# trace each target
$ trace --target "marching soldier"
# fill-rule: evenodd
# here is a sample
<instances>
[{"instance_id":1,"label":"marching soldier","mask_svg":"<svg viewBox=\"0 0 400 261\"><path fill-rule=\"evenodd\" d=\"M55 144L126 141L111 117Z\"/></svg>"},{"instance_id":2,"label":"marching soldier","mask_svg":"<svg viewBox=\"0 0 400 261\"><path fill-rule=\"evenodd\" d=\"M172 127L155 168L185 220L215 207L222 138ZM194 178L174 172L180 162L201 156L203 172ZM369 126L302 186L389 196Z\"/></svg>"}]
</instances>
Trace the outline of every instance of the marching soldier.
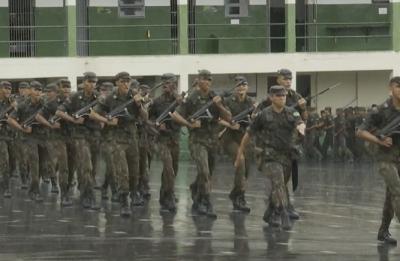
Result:
<instances>
[{"instance_id":1,"label":"marching soldier","mask_svg":"<svg viewBox=\"0 0 400 261\"><path fill-rule=\"evenodd\" d=\"M10 82L6 81L2 81L0 84L0 111L1 115L0 124L0 155L1 153L0 162L0 175L2 179L2 183L1 185L4 198L11 198L10 181L10 175L11 175L9 151L12 145L13 135L7 123L8 114L13 110L16 104L10 99L11 91L12 87Z\"/></svg>"},{"instance_id":2,"label":"marching soldier","mask_svg":"<svg viewBox=\"0 0 400 261\"><path fill-rule=\"evenodd\" d=\"M59 182L61 193L61 201L60 203L62 207L67 207L72 205L72 201L69 195L69 186L68 177L69 173L68 166L68 159L66 142L69 136L66 128L65 127L65 122L60 120L60 118L55 115L57 108L64 103L70 94L70 81L63 79L56 84L50 84L45 87L49 93L48 98L44 103L43 108L36 116L36 120L45 127L47 127L47 138L44 142L49 155L52 155L49 159L50 167L51 171L55 173L58 171L59 175ZM55 183L52 181L53 187Z\"/></svg>"},{"instance_id":3,"label":"marching soldier","mask_svg":"<svg viewBox=\"0 0 400 261\"><path fill-rule=\"evenodd\" d=\"M212 218L217 217L213 210L212 204L210 199L211 185L211 178L215 166L216 154L217 153L215 144L218 142L218 119L221 118L229 122L231 119L231 113L224 106L222 102L222 98L214 93L211 89L212 78L211 73L207 70L200 70L198 75L197 88L190 94L185 102L177 108L177 109L172 115L173 119L180 124L186 126L189 130L189 146L192 158L197 166L197 175L196 179L190 186L193 202L193 210L200 215L206 215ZM194 117L198 112L206 103L210 103L210 107L203 113L208 115L201 115Z\"/></svg>"},{"instance_id":4,"label":"marching soldier","mask_svg":"<svg viewBox=\"0 0 400 261\"><path fill-rule=\"evenodd\" d=\"M30 89L28 96L24 101L17 105L17 109L11 113L8 119L8 124L14 128L20 131L21 135L20 138L23 143L22 150L22 156L27 165L30 174L31 182L29 191L29 195L31 199L37 202L42 202L43 200L40 194L39 187L39 144L42 139L40 131L38 131L37 125L32 125L34 117L42 107L42 102L41 98L42 92L42 84L36 81L32 81L30 84Z\"/></svg>"},{"instance_id":5,"label":"marching soldier","mask_svg":"<svg viewBox=\"0 0 400 261\"><path fill-rule=\"evenodd\" d=\"M226 153L230 156L233 161L235 160L237 151L240 145L241 139L242 139L249 124L249 116L252 112L251 111L237 122L228 122L220 119L220 124L226 127L225 131L221 133L221 143ZM234 186L230 193L229 197L232 202L234 210L237 210L245 212L250 212L250 210L245 199L245 190L251 161L250 158L250 148L248 147L245 152L245 162L239 166L235 171ZM248 87L248 81L244 77L237 79L235 94L225 100L225 104L232 114L233 117L241 113L254 107L254 101L247 95Z\"/></svg>"},{"instance_id":6,"label":"marching soldier","mask_svg":"<svg viewBox=\"0 0 400 261\"><path fill-rule=\"evenodd\" d=\"M293 108L286 106L286 91L284 87L280 86L272 86L269 91L269 98L272 105L259 112L245 134L240 145L235 162L235 166L238 167L243 164L244 158L243 154L246 147L249 143L251 137L255 137L257 145L262 149L261 158L259 162L259 170L267 177L271 180L272 187L269 196L272 207L268 206L263 219L272 226L281 226L285 229L290 229L291 223L288 212L288 197L285 182L285 178L291 170L293 156L292 155L294 148L294 132L297 130L300 134L304 135L305 125L301 119L300 113Z\"/></svg>"},{"instance_id":7,"label":"marching soldier","mask_svg":"<svg viewBox=\"0 0 400 261\"><path fill-rule=\"evenodd\" d=\"M156 123L160 133L157 137L158 152L163 165L161 177L160 197L159 201L161 208L172 212L176 212L175 191L174 193L175 179L178 173L179 161L179 150L180 126L173 121L169 120L160 123ZM154 121L175 102L178 104L182 102L182 98L177 93L177 77L173 74L167 73L162 75L161 79L163 82L163 91L161 95L155 99L149 110L149 117Z\"/></svg>"},{"instance_id":8,"label":"marching soldier","mask_svg":"<svg viewBox=\"0 0 400 261\"><path fill-rule=\"evenodd\" d=\"M94 191L94 179L92 173L93 169L91 153L91 149L89 141L93 131L98 129L98 123L91 120L87 117L90 111L90 107L84 112L76 116L76 112L90 105L95 105L98 96L95 91L95 87L97 82L97 77L95 73L91 72L85 72L83 80L83 89L71 95L69 99L65 100L63 104L59 106L56 112L56 115L64 120L73 124L73 125L70 129L70 134L72 139L73 149L75 153L74 159L78 176L78 187L80 191L80 197L82 208L97 210L100 208L96 205L96 201Z\"/></svg>"},{"instance_id":9,"label":"marching soldier","mask_svg":"<svg viewBox=\"0 0 400 261\"><path fill-rule=\"evenodd\" d=\"M109 146L108 150L112 151L113 155L113 163L116 171L117 177L118 190L120 198L120 215L123 217L130 217L130 211L128 203L128 196L130 190L131 203L131 207L142 206L144 203L143 198L139 191L139 158L137 129L136 124L139 118L147 119L148 115L142 106L142 96L139 94L132 94L132 91L129 89L131 80L129 73L125 72L119 72L115 78L117 88L109 95L101 99L92 112L90 117L105 124L104 135L109 142ZM125 116L110 115L114 110L125 103L125 107L121 108L121 112L126 112Z\"/></svg>"},{"instance_id":10,"label":"marching soldier","mask_svg":"<svg viewBox=\"0 0 400 261\"><path fill-rule=\"evenodd\" d=\"M386 198L383 212L382 223L378 233L378 240L392 244L397 244L396 240L392 238L389 232L389 224L394 214L400 220L400 203L399 160L400 138L399 134L392 130L385 132L381 132L383 128L399 117L400 103L400 77L393 77L389 83L389 87L391 94L389 98L382 104L369 112L365 120L358 128L356 133L357 137L379 146L376 158L378 161L378 172L383 178L387 187Z\"/></svg>"}]
</instances>

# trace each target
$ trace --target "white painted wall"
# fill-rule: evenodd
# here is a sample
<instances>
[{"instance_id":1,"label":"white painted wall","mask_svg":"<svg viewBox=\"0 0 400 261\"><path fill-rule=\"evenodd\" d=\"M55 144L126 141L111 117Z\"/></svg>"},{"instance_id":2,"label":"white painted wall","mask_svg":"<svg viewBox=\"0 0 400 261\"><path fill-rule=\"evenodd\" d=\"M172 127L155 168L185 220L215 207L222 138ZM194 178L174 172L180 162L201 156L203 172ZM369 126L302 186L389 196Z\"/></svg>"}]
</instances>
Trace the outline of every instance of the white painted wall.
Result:
<instances>
[{"instance_id":1,"label":"white painted wall","mask_svg":"<svg viewBox=\"0 0 400 261\"><path fill-rule=\"evenodd\" d=\"M121 71L127 71L134 75L149 76L160 75L166 72L170 72L180 75L180 85L182 90L187 90L190 79L189 75L195 75L199 69L205 68L216 74L214 86L232 86L234 78L220 75L226 74L243 74L247 76L252 89L257 87L258 98L265 97L266 91L267 76L275 73L280 68L287 68L298 73L305 73L310 72L314 75L312 81L312 88L320 90L339 81L343 82L343 86L331 93L332 97L321 97L318 103L318 107L333 103L338 106L342 106L351 100L355 93L355 71L359 72L359 84L364 90L359 89L359 106L382 101L387 93L376 86L385 86L392 72L396 75L400 74L399 64L400 54L392 51L382 52L357 52L323 53L250 54L218 55L130 56L98 57L77 57L71 58L67 57L45 58L0 58L0 79L46 78L61 77L69 77L72 83L76 83L76 78L86 71L94 71L100 76L112 76Z\"/></svg>"}]
</instances>

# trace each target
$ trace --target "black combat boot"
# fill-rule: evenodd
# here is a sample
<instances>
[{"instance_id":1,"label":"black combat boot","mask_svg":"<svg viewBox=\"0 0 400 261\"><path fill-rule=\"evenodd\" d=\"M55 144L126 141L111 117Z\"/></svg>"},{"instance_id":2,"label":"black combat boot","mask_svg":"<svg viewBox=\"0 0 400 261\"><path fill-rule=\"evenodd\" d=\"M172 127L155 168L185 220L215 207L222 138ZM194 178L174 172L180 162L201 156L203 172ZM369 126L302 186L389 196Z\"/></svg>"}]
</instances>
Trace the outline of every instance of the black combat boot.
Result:
<instances>
[{"instance_id":1,"label":"black combat boot","mask_svg":"<svg viewBox=\"0 0 400 261\"><path fill-rule=\"evenodd\" d=\"M29 194L30 199L38 203L39 203L43 202L43 198L40 196L39 192L34 191L30 191Z\"/></svg>"},{"instance_id":2,"label":"black combat boot","mask_svg":"<svg viewBox=\"0 0 400 261\"><path fill-rule=\"evenodd\" d=\"M270 223L273 211L273 207L271 203L269 203L266 210L265 211L263 217L264 222L268 223L269 225Z\"/></svg>"},{"instance_id":3,"label":"black combat boot","mask_svg":"<svg viewBox=\"0 0 400 261\"><path fill-rule=\"evenodd\" d=\"M176 211L176 204L174 198L172 194L168 195L163 194L165 195L164 196L162 200L160 198L161 210L165 210L171 212L171 213L175 213Z\"/></svg>"},{"instance_id":4,"label":"black combat boot","mask_svg":"<svg viewBox=\"0 0 400 261\"><path fill-rule=\"evenodd\" d=\"M88 193L89 200L90 204L90 207L88 207L92 210L100 210L100 206L98 205L97 205L95 196L95 192L94 192L93 188L91 188Z\"/></svg>"},{"instance_id":5,"label":"black combat boot","mask_svg":"<svg viewBox=\"0 0 400 261\"><path fill-rule=\"evenodd\" d=\"M82 190L80 196L80 202L81 206L85 209L90 209L90 205L91 205L90 199L87 191L86 190Z\"/></svg>"},{"instance_id":6,"label":"black combat boot","mask_svg":"<svg viewBox=\"0 0 400 261\"><path fill-rule=\"evenodd\" d=\"M214 219L218 218L217 217L217 216L213 209L212 203L211 203L209 195L204 195L206 196L202 196L200 202L198 206L197 211L199 215L204 215Z\"/></svg>"},{"instance_id":7,"label":"black combat boot","mask_svg":"<svg viewBox=\"0 0 400 261\"><path fill-rule=\"evenodd\" d=\"M294 206L290 203L289 203L287 208L287 212L290 219L294 220L298 220L300 218L300 214L299 216L298 212L295 211Z\"/></svg>"},{"instance_id":8,"label":"black combat boot","mask_svg":"<svg viewBox=\"0 0 400 261\"><path fill-rule=\"evenodd\" d=\"M281 221L281 225L283 230L290 230L292 225L291 222L289 215L286 209L282 208L284 209L281 209L280 213Z\"/></svg>"},{"instance_id":9,"label":"black combat boot","mask_svg":"<svg viewBox=\"0 0 400 261\"><path fill-rule=\"evenodd\" d=\"M68 193L65 194L61 196L61 201L60 203L61 207L69 207L73 205L73 203L71 199L68 194Z\"/></svg>"},{"instance_id":10,"label":"black combat boot","mask_svg":"<svg viewBox=\"0 0 400 261\"><path fill-rule=\"evenodd\" d=\"M144 205L144 201L141 195L138 191L132 191L130 192L131 202L131 207L135 207L142 206Z\"/></svg>"},{"instance_id":11,"label":"black combat boot","mask_svg":"<svg viewBox=\"0 0 400 261\"><path fill-rule=\"evenodd\" d=\"M378 233L377 239L382 242L391 245L397 245L397 240L391 237L391 235L388 230L384 229L380 229Z\"/></svg>"},{"instance_id":12,"label":"black combat boot","mask_svg":"<svg viewBox=\"0 0 400 261\"><path fill-rule=\"evenodd\" d=\"M274 209L271 214L269 221L268 219L268 224L272 227L280 227L281 225L281 220L280 213L275 209Z\"/></svg>"},{"instance_id":13,"label":"black combat boot","mask_svg":"<svg viewBox=\"0 0 400 261\"><path fill-rule=\"evenodd\" d=\"M58 194L59 192L58 184L57 183L56 178L51 178L51 182L52 186L51 193Z\"/></svg>"},{"instance_id":14,"label":"black combat boot","mask_svg":"<svg viewBox=\"0 0 400 261\"><path fill-rule=\"evenodd\" d=\"M25 174L21 174L21 187L19 187L23 190L29 189L28 188L28 182L27 175Z\"/></svg>"},{"instance_id":15,"label":"black combat boot","mask_svg":"<svg viewBox=\"0 0 400 261\"><path fill-rule=\"evenodd\" d=\"M126 218L130 217L131 213L131 211L129 207L128 200L128 193L121 193L120 196L120 213L121 217L125 217Z\"/></svg>"},{"instance_id":16,"label":"black combat boot","mask_svg":"<svg viewBox=\"0 0 400 261\"><path fill-rule=\"evenodd\" d=\"M244 193L241 193L236 199L234 205L234 209L245 213L249 213L251 211L249 207L248 208L247 203L245 199Z\"/></svg>"}]
</instances>

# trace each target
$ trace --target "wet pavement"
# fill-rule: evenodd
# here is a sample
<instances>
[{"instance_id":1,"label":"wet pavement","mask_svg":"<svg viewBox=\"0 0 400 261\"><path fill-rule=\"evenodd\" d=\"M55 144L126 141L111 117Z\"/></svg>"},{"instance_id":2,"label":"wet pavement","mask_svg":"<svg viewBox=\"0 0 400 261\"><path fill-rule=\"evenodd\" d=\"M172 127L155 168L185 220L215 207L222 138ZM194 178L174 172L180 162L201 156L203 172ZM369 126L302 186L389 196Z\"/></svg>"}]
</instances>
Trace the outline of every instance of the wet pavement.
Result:
<instances>
[{"instance_id":1,"label":"wet pavement","mask_svg":"<svg viewBox=\"0 0 400 261\"><path fill-rule=\"evenodd\" d=\"M83 210L79 206L63 209L59 207L59 198L49 192L44 203L34 203L28 200L26 192L15 188L13 199L0 199L0 260L302 260L306 261L355 260L400 260L400 247L387 247L377 243L376 238L384 197L384 187L382 179L374 172L374 166L369 164L359 165L324 164L320 165L301 164L300 169L300 185L294 196L294 205L301 215L301 219L295 223L292 230L288 232L268 228L262 220L265 204L266 181L255 169L250 176L247 198L252 210L248 215L233 212L228 196L233 180L233 169L228 162L218 166L213 179L213 190L212 199L219 219L213 221L207 218L191 215L191 203L188 185L194 179L195 167L189 163L182 162L176 186L179 201L176 215L159 212L158 191L160 184L160 163L154 162L151 172L152 198L146 207L135 209L131 218L126 219L120 218L118 205L103 202L101 212ZM391 233L395 238L400 239L400 225L394 220L391 226ZM42 184L43 191L50 191L50 186ZM79 193L75 195L76 202Z\"/></svg>"}]
</instances>

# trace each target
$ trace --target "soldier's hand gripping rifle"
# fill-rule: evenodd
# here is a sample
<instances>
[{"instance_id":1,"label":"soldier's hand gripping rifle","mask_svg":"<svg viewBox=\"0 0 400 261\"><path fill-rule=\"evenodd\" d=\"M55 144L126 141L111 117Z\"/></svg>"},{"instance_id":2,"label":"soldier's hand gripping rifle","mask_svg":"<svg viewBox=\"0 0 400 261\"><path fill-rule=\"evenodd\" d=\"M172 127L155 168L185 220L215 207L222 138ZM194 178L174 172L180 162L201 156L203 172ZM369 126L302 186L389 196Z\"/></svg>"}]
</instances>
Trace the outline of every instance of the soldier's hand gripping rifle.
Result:
<instances>
[{"instance_id":1,"label":"soldier's hand gripping rifle","mask_svg":"<svg viewBox=\"0 0 400 261\"><path fill-rule=\"evenodd\" d=\"M376 136L380 139L384 139L382 138L386 137L390 136L394 134L400 134L400 129L399 131L400 123L400 116L398 116L395 118L385 126L382 129L378 130Z\"/></svg>"},{"instance_id":2,"label":"soldier's hand gripping rifle","mask_svg":"<svg viewBox=\"0 0 400 261\"><path fill-rule=\"evenodd\" d=\"M43 109L41 108L39 109L27 118L21 125L23 128L27 128L32 126L33 125L40 124L36 121L36 117L38 113Z\"/></svg>"},{"instance_id":3,"label":"soldier's hand gripping rifle","mask_svg":"<svg viewBox=\"0 0 400 261\"><path fill-rule=\"evenodd\" d=\"M255 109L255 107L253 106L251 106L238 114L232 117L232 122L235 123L239 123L241 122L248 123L250 119L250 116Z\"/></svg>"},{"instance_id":4,"label":"soldier's hand gripping rifle","mask_svg":"<svg viewBox=\"0 0 400 261\"><path fill-rule=\"evenodd\" d=\"M105 117L109 120L114 119L112 118L125 117L129 115L129 114L127 110L127 107L133 103L134 101L133 97L138 93L131 91L130 90L130 95L131 99L121 104L109 112ZM160 83L152 87L148 92L149 93L157 89L163 85L163 82ZM143 101L143 96L142 99Z\"/></svg>"},{"instance_id":5,"label":"soldier's hand gripping rifle","mask_svg":"<svg viewBox=\"0 0 400 261\"><path fill-rule=\"evenodd\" d=\"M74 113L72 115L73 118L77 119L81 117L89 115L91 110L98 102L97 98L96 100L94 100L87 105L80 109Z\"/></svg>"},{"instance_id":6,"label":"soldier's hand gripping rifle","mask_svg":"<svg viewBox=\"0 0 400 261\"><path fill-rule=\"evenodd\" d=\"M167 107L159 116L155 121L155 125L158 126L160 125L169 119L170 119L169 114L170 113L174 112L176 108L177 108L179 104L178 99L177 99ZM182 92L181 95L182 100L186 95L186 92Z\"/></svg>"},{"instance_id":7,"label":"soldier's hand gripping rifle","mask_svg":"<svg viewBox=\"0 0 400 261\"><path fill-rule=\"evenodd\" d=\"M4 110L0 112L0 125L2 122L6 122L7 120L7 115L15 108L11 105L5 109Z\"/></svg>"}]
</instances>

